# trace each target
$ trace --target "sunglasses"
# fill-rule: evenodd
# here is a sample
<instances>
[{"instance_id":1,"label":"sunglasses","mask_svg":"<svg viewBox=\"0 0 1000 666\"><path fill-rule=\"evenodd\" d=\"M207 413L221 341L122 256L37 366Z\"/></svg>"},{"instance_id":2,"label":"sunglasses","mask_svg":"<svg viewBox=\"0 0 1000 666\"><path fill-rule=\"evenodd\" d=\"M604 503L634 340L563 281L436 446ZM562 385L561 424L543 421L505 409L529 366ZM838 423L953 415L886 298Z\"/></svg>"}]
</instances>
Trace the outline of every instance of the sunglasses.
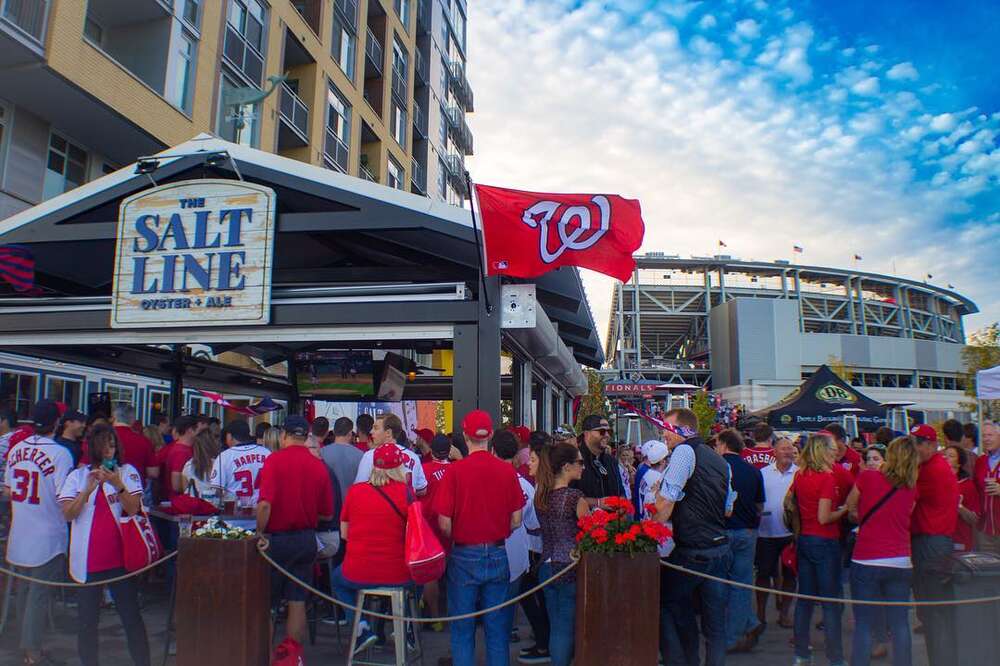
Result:
<instances>
[{"instance_id":1,"label":"sunglasses","mask_svg":"<svg viewBox=\"0 0 1000 666\"><path fill-rule=\"evenodd\" d=\"M602 428L597 428L591 429L591 432L597 432L603 434L610 434L611 431L610 428L604 427L600 427Z\"/></svg>"}]
</instances>

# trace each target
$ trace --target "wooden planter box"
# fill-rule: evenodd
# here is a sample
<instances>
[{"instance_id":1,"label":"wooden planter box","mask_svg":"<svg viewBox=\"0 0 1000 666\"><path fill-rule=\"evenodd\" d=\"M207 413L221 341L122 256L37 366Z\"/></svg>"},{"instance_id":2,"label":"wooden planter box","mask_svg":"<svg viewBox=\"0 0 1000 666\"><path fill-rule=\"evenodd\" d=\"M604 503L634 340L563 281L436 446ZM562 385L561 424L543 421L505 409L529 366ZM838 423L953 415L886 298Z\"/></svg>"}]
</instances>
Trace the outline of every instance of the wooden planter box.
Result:
<instances>
[{"instance_id":1,"label":"wooden planter box","mask_svg":"<svg viewBox=\"0 0 1000 666\"><path fill-rule=\"evenodd\" d=\"M577 596L575 634L575 666L655 666L658 662L660 615L660 567L657 553L649 553L632 555L584 553L577 569Z\"/></svg>"},{"instance_id":2,"label":"wooden planter box","mask_svg":"<svg viewBox=\"0 0 1000 666\"><path fill-rule=\"evenodd\" d=\"M257 550L257 540L226 540L203 538L182 538L179 543L175 610L177 666L203 666L207 664L225 664L233 666L267 666L270 662L270 569Z\"/></svg>"}]
</instances>

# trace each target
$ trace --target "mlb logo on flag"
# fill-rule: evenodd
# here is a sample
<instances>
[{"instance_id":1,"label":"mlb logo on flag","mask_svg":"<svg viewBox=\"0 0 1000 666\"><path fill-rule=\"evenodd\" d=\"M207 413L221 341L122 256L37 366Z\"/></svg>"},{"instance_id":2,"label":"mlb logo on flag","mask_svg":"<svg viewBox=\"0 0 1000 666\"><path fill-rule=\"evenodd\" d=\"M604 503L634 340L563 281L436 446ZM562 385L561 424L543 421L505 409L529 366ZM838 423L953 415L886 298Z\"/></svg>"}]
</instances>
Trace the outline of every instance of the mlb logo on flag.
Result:
<instances>
[{"instance_id":1,"label":"mlb logo on flag","mask_svg":"<svg viewBox=\"0 0 1000 666\"><path fill-rule=\"evenodd\" d=\"M502 260L500 261L494 262L494 268L497 270L505 270L509 268L509 262Z\"/></svg>"}]
</instances>

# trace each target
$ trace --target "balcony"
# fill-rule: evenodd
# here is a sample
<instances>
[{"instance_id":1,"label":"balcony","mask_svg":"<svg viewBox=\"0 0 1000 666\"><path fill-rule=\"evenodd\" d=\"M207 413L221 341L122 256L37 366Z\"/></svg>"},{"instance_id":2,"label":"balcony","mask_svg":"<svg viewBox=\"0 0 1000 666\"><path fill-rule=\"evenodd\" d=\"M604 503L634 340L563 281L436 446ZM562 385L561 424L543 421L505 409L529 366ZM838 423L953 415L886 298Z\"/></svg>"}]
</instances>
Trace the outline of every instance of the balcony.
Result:
<instances>
[{"instance_id":1,"label":"balcony","mask_svg":"<svg viewBox=\"0 0 1000 666\"><path fill-rule=\"evenodd\" d=\"M429 85L430 80L430 76L428 63L419 48L415 53L415 86L424 86Z\"/></svg>"},{"instance_id":2,"label":"balcony","mask_svg":"<svg viewBox=\"0 0 1000 666\"><path fill-rule=\"evenodd\" d=\"M348 172L349 156L349 147L332 129L328 127L325 134L324 151L324 160L329 168L335 169L345 174Z\"/></svg>"},{"instance_id":3,"label":"balcony","mask_svg":"<svg viewBox=\"0 0 1000 666\"><path fill-rule=\"evenodd\" d=\"M425 34L429 34L431 29L431 3L427 0L418 0L416 16L417 32L418 37Z\"/></svg>"},{"instance_id":4,"label":"balcony","mask_svg":"<svg viewBox=\"0 0 1000 666\"><path fill-rule=\"evenodd\" d=\"M428 139L428 125L427 116L424 110L418 102L414 101L413 112L413 125L417 136L422 139Z\"/></svg>"},{"instance_id":5,"label":"balcony","mask_svg":"<svg viewBox=\"0 0 1000 666\"><path fill-rule=\"evenodd\" d=\"M278 143L278 150L308 145L309 125L309 115L308 108L290 85L286 82L281 85L279 100L279 112L281 123L279 128Z\"/></svg>"},{"instance_id":6,"label":"balcony","mask_svg":"<svg viewBox=\"0 0 1000 666\"><path fill-rule=\"evenodd\" d=\"M366 78L372 78L381 77L384 65L384 53L383 46L373 34L369 32L366 37L366 45L365 49L366 61ZM369 64L374 72L373 76L369 76L368 66Z\"/></svg>"},{"instance_id":7,"label":"balcony","mask_svg":"<svg viewBox=\"0 0 1000 666\"><path fill-rule=\"evenodd\" d=\"M407 78L405 73L393 68L391 87L392 93L403 108L405 108L407 103Z\"/></svg>"},{"instance_id":8,"label":"balcony","mask_svg":"<svg viewBox=\"0 0 1000 666\"><path fill-rule=\"evenodd\" d=\"M449 65L449 84L453 92L458 99L468 111L472 111L473 97L471 88L465 74L465 63L459 60L453 60Z\"/></svg>"},{"instance_id":9,"label":"balcony","mask_svg":"<svg viewBox=\"0 0 1000 666\"><path fill-rule=\"evenodd\" d=\"M50 2L46 0L0 0L0 27L10 30L19 38L39 47L43 48ZM2 50L7 50L5 45Z\"/></svg>"},{"instance_id":10,"label":"balcony","mask_svg":"<svg viewBox=\"0 0 1000 666\"><path fill-rule=\"evenodd\" d=\"M359 164L359 176L364 179L374 183L379 183L378 179L375 175L366 164Z\"/></svg>"},{"instance_id":11,"label":"balcony","mask_svg":"<svg viewBox=\"0 0 1000 666\"><path fill-rule=\"evenodd\" d=\"M357 23L358 7L357 0L334 0L334 6L336 11L339 11L349 26L357 30Z\"/></svg>"},{"instance_id":12,"label":"balcony","mask_svg":"<svg viewBox=\"0 0 1000 666\"><path fill-rule=\"evenodd\" d=\"M445 156L444 161L449 174L453 181L462 180L464 183L464 159L462 155L457 153L450 153Z\"/></svg>"},{"instance_id":13,"label":"balcony","mask_svg":"<svg viewBox=\"0 0 1000 666\"><path fill-rule=\"evenodd\" d=\"M224 45L224 56L226 60L242 73L259 88L262 82L263 66L263 57L252 47L246 41L240 33L227 23L226 35Z\"/></svg>"},{"instance_id":14,"label":"balcony","mask_svg":"<svg viewBox=\"0 0 1000 666\"><path fill-rule=\"evenodd\" d=\"M465 115L460 107L452 105L447 108L446 113L449 132L456 144L466 155L472 154L473 146L473 137L470 129L465 120Z\"/></svg>"},{"instance_id":15,"label":"balcony","mask_svg":"<svg viewBox=\"0 0 1000 666\"><path fill-rule=\"evenodd\" d=\"M411 163L411 190L422 195L427 195L427 187L426 172L422 166L414 159Z\"/></svg>"}]
</instances>

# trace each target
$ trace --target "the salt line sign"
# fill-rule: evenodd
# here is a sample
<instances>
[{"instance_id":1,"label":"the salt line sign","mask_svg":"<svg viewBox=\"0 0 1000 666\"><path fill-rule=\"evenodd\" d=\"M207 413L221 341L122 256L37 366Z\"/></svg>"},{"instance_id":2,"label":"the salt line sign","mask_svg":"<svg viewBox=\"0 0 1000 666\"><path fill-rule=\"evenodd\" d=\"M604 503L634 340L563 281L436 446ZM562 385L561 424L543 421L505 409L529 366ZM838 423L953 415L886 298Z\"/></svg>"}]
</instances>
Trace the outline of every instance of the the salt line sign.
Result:
<instances>
[{"instance_id":1,"label":"the salt line sign","mask_svg":"<svg viewBox=\"0 0 1000 666\"><path fill-rule=\"evenodd\" d=\"M269 323L274 226L275 192L268 187L239 181L209 179L178 182L154 187L122 201L119 218L111 320L111 328L263 324Z\"/></svg>"}]
</instances>

